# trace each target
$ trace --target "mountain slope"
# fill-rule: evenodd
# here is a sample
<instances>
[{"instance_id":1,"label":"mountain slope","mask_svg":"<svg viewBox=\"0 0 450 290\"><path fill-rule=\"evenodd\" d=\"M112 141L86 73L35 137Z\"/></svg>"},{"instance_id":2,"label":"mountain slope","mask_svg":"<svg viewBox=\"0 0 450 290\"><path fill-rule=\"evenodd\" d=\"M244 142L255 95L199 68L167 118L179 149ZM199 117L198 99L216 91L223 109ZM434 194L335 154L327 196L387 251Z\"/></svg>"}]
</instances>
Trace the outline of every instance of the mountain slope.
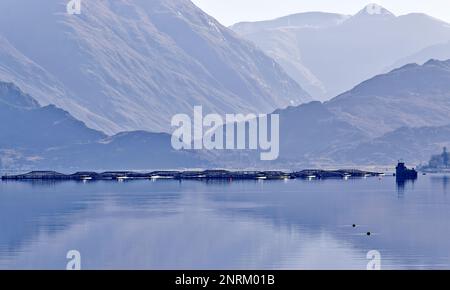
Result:
<instances>
[{"instance_id":1,"label":"mountain slope","mask_svg":"<svg viewBox=\"0 0 450 290\"><path fill-rule=\"evenodd\" d=\"M450 123L450 60L444 61L431 60L423 65L410 64L386 74L379 75L362 83L351 90L337 97L326 103L327 108L343 119L364 131L372 137L378 137L386 133L402 127L444 126Z\"/></svg>"},{"instance_id":2,"label":"mountain slope","mask_svg":"<svg viewBox=\"0 0 450 290\"><path fill-rule=\"evenodd\" d=\"M367 142L363 142L354 147L341 150L336 154L338 162L346 160L356 164L374 165L387 164L395 164L399 159L407 160L408 163L417 165L425 162L434 154L441 152L442 148L450 145L450 125L437 127L427 127L413 128L403 127L388 133L380 137Z\"/></svg>"},{"instance_id":3,"label":"mountain slope","mask_svg":"<svg viewBox=\"0 0 450 290\"><path fill-rule=\"evenodd\" d=\"M194 105L203 105L206 111L216 111L220 113L247 112L269 112L276 108L299 104L310 99L295 81L290 78L279 65L255 47L237 37L187 0L126 0L82 1L82 15L67 15L65 3L55 0L32 3L26 0L5 0L0 2L0 10L4 12L0 20L0 35L6 44L0 51L0 74L4 79L21 85L43 105L54 104L68 111L91 127L110 133L126 130L170 131L170 116L180 113L191 113ZM39 73L39 81L28 82L31 69Z\"/></svg>"},{"instance_id":4,"label":"mountain slope","mask_svg":"<svg viewBox=\"0 0 450 290\"><path fill-rule=\"evenodd\" d=\"M199 152L193 151L177 151L172 148L171 143L171 135L163 133L153 133L142 131L127 132L120 133L93 143L69 146L55 150L48 150L42 153L42 159L33 163L34 168L63 168L70 171L85 170L93 170L97 171L108 170L150 170L196 168L207 168L210 164Z\"/></svg>"},{"instance_id":5,"label":"mountain slope","mask_svg":"<svg viewBox=\"0 0 450 290\"><path fill-rule=\"evenodd\" d=\"M14 149L41 150L47 148L58 147L76 144L84 144L96 141L106 137L103 133L88 128L81 122L72 117L70 114L52 105L42 107L31 97L25 94L13 84L0 82L0 149Z\"/></svg>"},{"instance_id":6,"label":"mountain slope","mask_svg":"<svg viewBox=\"0 0 450 290\"><path fill-rule=\"evenodd\" d=\"M297 37L297 31L304 29L311 29L315 30L335 26L340 24L350 17L349 16L340 14L317 12L308 12L291 15L268 21L238 23L230 27L234 31L257 44L260 48L277 61L293 79L297 81L304 89L317 99L323 100L323 96L326 95L327 89L320 79L303 63L302 54L299 43L303 40Z\"/></svg>"},{"instance_id":7,"label":"mountain slope","mask_svg":"<svg viewBox=\"0 0 450 290\"><path fill-rule=\"evenodd\" d=\"M286 72L306 90L317 99L320 99L326 92L326 88L324 84L303 62L303 54L299 46L300 39L297 38L296 33L296 28L286 27L288 28L284 28L269 30L263 30L244 37L246 37L252 40L257 39L255 43L270 56L283 66Z\"/></svg>"},{"instance_id":8,"label":"mountain slope","mask_svg":"<svg viewBox=\"0 0 450 290\"><path fill-rule=\"evenodd\" d=\"M316 165L320 160L325 164L333 159L328 157L333 156L335 151L345 148L358 142L368 140L367 134L350 123L340 119L331 111L326 106L319 102L314 102L307 104L276 111L275 113L280 115L280 162L290 161L307 163L313 161Z\"/></svg>"},{"instance_id":9,"label":"mountain slope","mask_svg":"<svg viewBox=\"0 0 450 290\"><path fill-rule=\"evenodd\" d=\"M52 106L40 107L38 103L11 84L0 85L0 116L2 127L0 131L0 154L2 162L9 167L13 165L31 169L58 168L77 170L102 169L156 169L190 167L227 166L235 168L248 168L255 167L292 169L317 166L387 164L403 157L415 163L427 160L429 154L448 144L448 125L450 121L450 61L431 60L423 65L411 64L366 81L347 92L326 103L314 102L275 111L280 117L280 158L273 163L260 162L258 151L185 152L173 151L170 142L170 135L139 132L121 133L111 137L90 129L67 113Z\"/></svg>"},{"instance_id":10,"label":"mountain slope","mask_svg":"<svg viewBox=\"0 0 450 290\"><path fill-rule=\"evenodd\" d=\"M114 123L93 113L88 109L79 105L75 100L75 96L65 89L64 85L54 76L50 74L44 69L36 63L24 55L11 45L12 44L0 35L0 80L7 82L12 82L21 88L21 89L34 97L43 105L55 104L59 107L64 108L70 108L70 111L75 112L80 119L84 120L88 120L92 123L97 123L115 130L119 130L119 127Z\"/></svg>"},{"instance_id":11,"label":"mountain slope","mask_svg":"<svg viewBox=\"0 0 450 290\"><path fill-rule=\"evenodd\" d=\"M24 94L15 84L0 82L0 169L29 169L41 170L45 169L74 170L83 170L106 169L110 170L127 169L151 169L180 168L205 166L209 164L195 152L173 151L171 144L171 135L162 133L158 134L140 131L136 132L125 132L112 136L108 136L101 132L89 128L82 122L74 118L67 112L52 105L41 107L31 96Z\"/></svg>"},{"instance_id":12,"label":"mountain slope","mask_svg":"<svg viewBox=\"0 0 450 290\"><path fill-rule=\"evenodd\" d=\"M418 52L414 53L414 54L399 60L387 70L391 70L395 68L403 66L410 63L422 64L426 62L431 59L441 60L441 61L450 59L450 40L449 42L433 45L423 49Z\"/></svg>"},{"instance_id":13,"label":"mountain slope","mask_svg":"<svg viewBox=\"0 0 450 290\"><path fill-rule=\"evenodd\" d=\"M322 28L337 25L341 23L346 20L350 16L339 14L334 13L316 12L308 12L304 13L294 14L266 21L250 22L241 22L233 25L229 28L242 34L249 34L268 29L273 29L290 27L297 28Z\"/></svg>"},{"instance_id":14,"label":"mountain slope","mask_svg":"<svg viewBox=\"0 0 450 290\"><path fill-rule=\"evenodd\" d=\"M387 74L377 76L360 84L353 89L325 103L317 102L275 111L280 115L280 158L276 163L291 168L302 167L386 164L390 164L402 158L415 163L426 161L431 153L446 145L450 145L450 138L448 132L448 124L450 124L450 60L446 61L431 60L423 65L411 64L395 70Z\"/></svg>"},{"instance_id":15,"label":"mountain slope","mask_svg":"<svg viewBox=\"0 0 450 290\"><path fill-rule=\"evenodd\" d=\"M235 31L243 37L252 41L275 59L287 60L292 59L291 63L279 61L290 75L310 91L313 97L324 100L329 99L353 87L359 83L375 75L385 72L385 68L404 58L430 46L449 41L450 37L450 24L423 14L410 14L402 16L396 16L380 6L369 5L353 16L334 25L322 27L307 27L283 26L267 29L267 24L253 24L260 29L253 27L250 33L246 29L240 30L240 25L234 26ZM293 69L294 64L300 69ZM304 84L311 80L311 85Z\"/></svg>"},{"instance_id":16,"label":"mountain slope","mask_svg":"<svg viewBox=\"0 0 450 290\"><path fill-rule=\"evenodd\" d=\"M275 160L267 161L261 161L261 153L268 151L260 148L257 150L225 150L207 151L201 152L205 158L227 168L239 168L243 170L253 168L289 170L297 170L301 168L312 167L328 167L335 164L334 158L335 153L344 151L348 147L371 140L368 135L353 125L341 119L324 105L323 103L317 101L295 107L291 107L274 111L273 114L279 115L279 147L277 147L275 139L271 139L272 145L271 152L276 153L275 148L279 149L279 156ZM222 126L216 132L223 132L225 136L223 140L227 140L226 131ZM234 141L238 137L235 132Z\"/></svg>"}]
</instances>

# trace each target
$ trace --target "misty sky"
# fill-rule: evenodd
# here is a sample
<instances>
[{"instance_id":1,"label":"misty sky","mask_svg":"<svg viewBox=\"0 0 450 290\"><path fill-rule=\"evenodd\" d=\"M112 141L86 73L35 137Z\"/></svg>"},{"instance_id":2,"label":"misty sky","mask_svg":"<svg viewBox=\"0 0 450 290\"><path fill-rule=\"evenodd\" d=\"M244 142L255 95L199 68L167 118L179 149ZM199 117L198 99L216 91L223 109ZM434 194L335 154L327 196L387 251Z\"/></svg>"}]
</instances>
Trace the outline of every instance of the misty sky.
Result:
<instances>
[{"instance_id":1,"label":"misty sky","mask_svg":"<svg viewBox=\"0 0 450 290\"><path fill-rule=\"evenodd\" d=\"M310 11L315 11L336 12L346 14L354 14L372 1L368 0L266 0L191 0L197 5L209 14L213 16L223 24L227 26L241 21L252 21L270 19L294 13ZM415 12L422 12L446 21L450 23L450 0L379 0L375 2L381 5L395 14L400 15Z\"/></svg>"}]
</instances>

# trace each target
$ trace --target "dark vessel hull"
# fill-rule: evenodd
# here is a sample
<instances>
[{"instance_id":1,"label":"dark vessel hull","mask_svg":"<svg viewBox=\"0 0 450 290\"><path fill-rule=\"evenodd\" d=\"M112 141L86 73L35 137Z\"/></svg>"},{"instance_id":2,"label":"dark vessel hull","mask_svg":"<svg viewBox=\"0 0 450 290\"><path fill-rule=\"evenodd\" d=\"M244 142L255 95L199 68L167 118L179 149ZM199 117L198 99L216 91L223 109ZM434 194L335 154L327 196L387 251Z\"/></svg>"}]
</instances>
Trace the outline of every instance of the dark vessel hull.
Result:
<instances>
[{"instance_id":1,"label":"dark vessel hull","mask_svg":"<svg viewBox=\"0 0 450 290\"><path fill-rule=\"evenodd\" d=\"M418 172L414 169L409 169L406 167L404 163L399 163L396 168L396 176L397 180L414 180L418 178Z\"/></svg>"}]
</instances>

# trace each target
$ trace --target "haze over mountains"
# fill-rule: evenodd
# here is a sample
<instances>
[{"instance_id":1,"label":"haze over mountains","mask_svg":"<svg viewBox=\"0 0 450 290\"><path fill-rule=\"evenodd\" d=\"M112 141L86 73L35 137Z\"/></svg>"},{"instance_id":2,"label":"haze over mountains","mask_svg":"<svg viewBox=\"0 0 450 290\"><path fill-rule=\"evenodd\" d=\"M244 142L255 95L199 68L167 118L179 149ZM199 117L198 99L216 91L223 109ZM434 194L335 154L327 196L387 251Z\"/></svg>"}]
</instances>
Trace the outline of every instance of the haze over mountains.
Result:
<instances>
[{"instance_id":1,"label":"haze over mountains","mask_svg":"<svg viewBox=\"0 0 450 290\"><path fill-rule=\"evenodd\" d=\"M191 113L194 105L203 105L205 110L219 113L248 112L269 112L277 108L295 105L311 100L306 92L284 72L280 66L250 43L241 39L187 0L119 0L83 1L81 15L67 15L66 2L57 0L38 1L18 0L0 0L0 24L0 77L2 81L14 82L43 105L54 104L66 110L92 128L111 134L126 130L169 131L171 115L182 113Z\"/></svg>"},{"instance_id":2,"label":"haze over mountains","mask_svg":"<svg viewBox=\"0 0 450 290\"><path fill-rule=\"evenodd\" d=\"M431 60L423 65L410 64L386 74L377 76L326 103L316 102L274 111L280 115L280 158L271 164L281 168L301 168L306 166L361 165L390 164L401 158L417 164L428 159L429 155L439 151L441 147L450 145L450 61ZM257 152L218 152L174 151L170 143L170 135L150 133L142 131L121 133L113 136L107 136L103 133L89 128L66 112L52 105L42 107L31 97L23 93L13 84L0 83L0 168L58 168L79 170L96 169L152 169L224 166L235 168L267 167L269 163L259 163Z\"/></svg>"},{"instance_id":3,"label":"haze over mountains","mask_svg":"<svg viewBox=\"0 0 450 290\"><path fill-rule=\"evenodd\" d=\"M350 159L352 164L395 164L400 158L411 164L424 164L429 160L431 156L441 152L443 147L450 145L450 125L446 126L409 128L411 127L403 127L377 138L357 144L357 145L334 152L335 156L334 162L339 163L348 163Z\"/></svg>"},{"instance_id":4,"label":"haze over mountains","mask_svg":"<svg viewBox=\"0 0 450 290\"><path fill-rule=\"evenodd\" d=\"M258 44L269 56L204 13L187 0L130 0L84 1L81 15L68 16L61 2L53 0L25 5L24 0L5 0L0 2L0 9L5 12L0 21L0 168L52 169L77 170L161 169L211 167L243 168L252 167L294 169L321 167L391 164L402 157L413 163L423 162L446 145L450 147L450 57L449 53L450 25L422 14L414 14L397 17L380 6L368 6L355 16L315 12L295 15L259 23L242 23L232 27L248 38L256 37ZM191 113L195 105L203 105L205 112L231 113L274 112L280 115L280 158L273 163L260 162L258 152L239 151L225 152L173 151L169 134L152 132L169 132L172 114ZM342 91L323 103L311 99L302 87L316 96Z\"/></svg>"},{"instance_id":5,"label":"haze over mountains","mask_svg":"<svg viewBox=\"0 0 450 290\"><path fill-rule=\"evenodd\" d=\"M197 152L174 151L171 146L171 136L163 133L158 134L140 131L122 133L112 136L108 136L101 132L89 128L82 122L74 118L67 112L52 105L41 107L32 97L25 94L13 84L0 82L0 169L21 169L79 170L83 169L96 170L147 169L163 169L207 166L207 162L199 156Z\"/></svg>"},{"instance_id":6,"label":"haze over mountains","mask_svg":"<svg viewBox=\"0 0 450 290\"><path fill-rule=\"evenodd\" d=\"M427 159L430 151L439 151L441 147L450 144L450 136L446 130L450 122L450 60L444 61L431 60L423 65L411 64L382 75L376 76L362 83L351 90L323 104L317 102L279 111L281 123L281 148L280 155L284 158L292 160L306 160L316 164L321 162L331 164L389 164L406 157L411 162L419 162ZM441 136L435 132L442 132ZM429 142L423 140L435 140Z\"/></svg>"},{"instance_id":7,"label":"haze over mountains","mask_svg":"<svg viewBox=\"0 0 450 290\"><path fill-rule=\"evenodd\" d=\"M37 149L37 150L64 146L76 144L86 144L106 137L105 133L88 128L81 122L72 117L69 113L58 108L53 105L42 107L30 96L25 94L17 87L13 84L0 82L0 148L9 149Z\"/></svg>"},{"instance_id":8,"label":"haze over mountains","mask_svg":"<svg viewBox=\"0 0 450 290\"><path fill-rule=\"evenodd\" d=\"M450 61L443 61L431 60L422 65L410 64L385 74L376 76L360 84L351 90L330 100L326 106L344 119L365 131L371 136L378 136L402 127L440 126L449 124L450 98Z\"/></svg>"},{"instance_id":9,"label":"haze over mountains","mask_svg":"<svg viewBox=\"0 0 450 290\"><path fill-rule=\"evenodd\" d=\"M283 169L337 167L392 165L400 159L404 159L411 164L419 164L428 160L431 155L442 150L444 146L450 147L450 60L444 61L431 60L422 65L410 64L387 73L376 76L360 84L353 89L325 103L314 102L275 111L280 117L280 158L268 164L273 167ZM258 155L243 151L240 155L224 154L219 159L231 164L240 158L247 164L264 167L268 165L258 161Z\"/></svg>"},{"instance_id":10,"label":"haze over mountains","mask_svg":"<svg viewBox=\"0 0 450 290\"><path fill-rule=\"evenodd\" d=\"M427 47L418 52L406 57L401 59L387 69L391 70L402 66L408 64L414 63L418 64L422 64L432 59L444 61L450 59L450 41L445 43L441 43Z\"/></svg>"},{"instance_id":11,"label":"haze over mountains","mask_svg":"<svg viewBox=\"0 0 450 290\"><path fill-rule=\"evenodd\" d=\"M387 68L398 67L408 63L408 60L419 60L423 63L431 58L440 59L439 55L433 58L432 53L427 54L428 59L417 57L405 59L431 47L450 42L450 24L423 14L416 13L400 16L396 16L381 6L371 3L354 16L324 13L300 13L271 21L237 24L231 27L236 32L243 37L252 41L283 66L289 74L311 93L314 98L322 100L327 100L378 74L386 72Z\"/></svg>"}]
</instances>

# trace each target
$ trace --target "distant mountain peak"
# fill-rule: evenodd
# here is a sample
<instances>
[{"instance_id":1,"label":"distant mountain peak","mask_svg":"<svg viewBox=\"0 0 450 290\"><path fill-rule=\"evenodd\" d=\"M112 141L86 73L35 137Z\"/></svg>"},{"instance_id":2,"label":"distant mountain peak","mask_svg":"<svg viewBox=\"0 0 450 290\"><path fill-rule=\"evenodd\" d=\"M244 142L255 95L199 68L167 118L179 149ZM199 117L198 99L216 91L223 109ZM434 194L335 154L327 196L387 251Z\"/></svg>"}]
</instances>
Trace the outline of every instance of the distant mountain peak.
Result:
<instances>
[{"instance_id":1,"label":"distant mountain peak","mask_svg":"<svg viewBox=\"0 0 450 290\"><path fill-rule=\"evenodd\" d=\"M391 12L385 8L380 5L373 3L366 5L358 14L357 12L357 16L363 16L361 15L372 16L376 15L381 16L388 16L395 17L395 15Z\"/></svg>"}]
</instances>

